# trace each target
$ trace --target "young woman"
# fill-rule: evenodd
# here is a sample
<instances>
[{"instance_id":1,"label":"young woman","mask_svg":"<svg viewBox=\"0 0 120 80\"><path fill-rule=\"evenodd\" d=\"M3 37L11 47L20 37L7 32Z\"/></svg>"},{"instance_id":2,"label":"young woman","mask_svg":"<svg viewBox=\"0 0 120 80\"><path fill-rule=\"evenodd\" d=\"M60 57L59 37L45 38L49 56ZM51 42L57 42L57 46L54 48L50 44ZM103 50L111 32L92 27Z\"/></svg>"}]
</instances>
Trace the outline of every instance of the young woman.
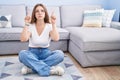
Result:
<instances>
[{"instance_id":1,"label":"young woman","mask_svg":"<svg viewBox=\"0 0 120 80\"><path fill-rule=\"evenodd\" d=\"M20 62L22 62L25 66L21 69L21 73L24 74L30 73L33 72L37 72L39 75L44 76L48 76L54 74L58 75L62 75L64 74L64 70L63 68L59 66L54 66L56 65L63 61L64 57L64 53L60 50L58 50L52 51L48 49L51 39L55 41L58 41L59 39L59 34L56 27L56 17L52 14L50 18L51 18L49 22L49 18L47 10L43 4L38 4L34 7L31 18L30 16L26 16L25 19L25 26L21 34L21 41L28 41L29 39L29 49L27 50L23 50L19 52L19 58Z\"/></svg>"}]
</instances>

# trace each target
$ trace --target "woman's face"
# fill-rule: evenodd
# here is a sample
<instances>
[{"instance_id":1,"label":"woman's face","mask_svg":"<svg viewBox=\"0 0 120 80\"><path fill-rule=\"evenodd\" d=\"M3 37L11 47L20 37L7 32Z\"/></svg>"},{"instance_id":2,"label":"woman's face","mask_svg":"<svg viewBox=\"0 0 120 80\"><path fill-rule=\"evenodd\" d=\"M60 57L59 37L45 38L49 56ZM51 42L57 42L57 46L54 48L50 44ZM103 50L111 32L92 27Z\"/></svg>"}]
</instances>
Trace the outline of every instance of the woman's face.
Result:
<instances>
[{"instance_id":1,"label":"woman's face","mask_svg":"<svg viewBox=\"0 0 120 80\"><path fill-rule=\"evenodd\" d=\"M45 16L45 11L43 7L39 6L38 6L35 11L35 16L37 20L44 20Z\"/></svg>"}]
</instances>

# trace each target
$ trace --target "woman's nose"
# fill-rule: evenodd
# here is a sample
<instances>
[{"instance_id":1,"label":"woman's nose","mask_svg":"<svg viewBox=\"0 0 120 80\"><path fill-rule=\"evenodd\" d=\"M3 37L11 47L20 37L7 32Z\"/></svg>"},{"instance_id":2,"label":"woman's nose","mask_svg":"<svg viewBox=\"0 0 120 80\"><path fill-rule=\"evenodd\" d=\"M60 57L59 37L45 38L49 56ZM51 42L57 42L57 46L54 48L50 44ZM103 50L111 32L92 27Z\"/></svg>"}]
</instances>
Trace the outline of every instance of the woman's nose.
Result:
<instances>
[{"instance_id":1,"label":"woman's nose","mask_svg":"<svg viewBox=\"0 0 120 80\"><path fill-rule=\"evenodd\" d=\"M39 14L41 14L41 11L39 11Z\"/></svg>"}]
</instances>

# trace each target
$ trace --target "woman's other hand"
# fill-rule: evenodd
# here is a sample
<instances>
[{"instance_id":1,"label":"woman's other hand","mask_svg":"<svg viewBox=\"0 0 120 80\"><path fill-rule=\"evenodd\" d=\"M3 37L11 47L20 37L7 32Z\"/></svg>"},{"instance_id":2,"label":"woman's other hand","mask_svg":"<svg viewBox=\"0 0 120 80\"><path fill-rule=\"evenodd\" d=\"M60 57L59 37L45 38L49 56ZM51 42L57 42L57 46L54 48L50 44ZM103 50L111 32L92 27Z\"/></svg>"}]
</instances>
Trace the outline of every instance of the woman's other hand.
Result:
<instances>
[{"instance_id":1,"label":"woman's other hand","mask_svg":"<svg viewBox=\"0 0 120 80\"><path fill-rule=\"evenodd\" d=\"M54 13L54 11L53 11L50 18L51 18L51 22L53 25L56 24L56 17Z\"/></svg>"},{"instance_id":2,"label":"woman's other hand","mask_svg":"<svg viewBox=\"0 0 120 80\"><path fill-rule=\"evenodd\" d=\"M59 40L59 34L57 30L56 23L56 17L54 13L54 11L53 11L50 17L51 22L52 26L52 32L51 30L50 35L52 39L52 40L57 41Z\"/></svg>"}]
</instances>

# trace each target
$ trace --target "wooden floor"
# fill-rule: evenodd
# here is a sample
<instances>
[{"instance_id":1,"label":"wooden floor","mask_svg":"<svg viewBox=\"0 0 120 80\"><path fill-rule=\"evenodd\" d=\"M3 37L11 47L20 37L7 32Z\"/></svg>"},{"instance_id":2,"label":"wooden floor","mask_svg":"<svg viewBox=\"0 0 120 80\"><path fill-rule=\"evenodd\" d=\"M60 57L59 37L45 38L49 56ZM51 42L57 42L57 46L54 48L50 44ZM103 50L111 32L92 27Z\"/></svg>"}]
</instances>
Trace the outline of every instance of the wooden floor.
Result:
<instances>
[{"instance_id":1,"label":"wooden floor","mask_svg":"<svg viewBox=\"0 0 120 80\"><path fill-rule=\"evenodd\" d=\"M120 80L120 66L112 66L98 67L82 68L78 62L69 54L71 53L66 53L72 60L78 69L79 69L80 73L82 73L82 74L85 79L86 80Z\"/></svg>"},{"instance_id":2,"label":"wooden floor","mask_svg":"<svg viewBox=\"0 0 120 80\"><path fill-rule=\"evenodd\" d=\"M86 68L82 68L78 62L72 57L70 53L66 53L72 60L77 68L79 69L80 73L82 73L82 74L84 78L84 80L120 80L120 66L113 66L99 67L94 67ZM0 56L1 57L7 57L12 56L10 55L8 56ZM11 55L13 56L17 56L18 55Z\"/></svg>"}]
</instances>

